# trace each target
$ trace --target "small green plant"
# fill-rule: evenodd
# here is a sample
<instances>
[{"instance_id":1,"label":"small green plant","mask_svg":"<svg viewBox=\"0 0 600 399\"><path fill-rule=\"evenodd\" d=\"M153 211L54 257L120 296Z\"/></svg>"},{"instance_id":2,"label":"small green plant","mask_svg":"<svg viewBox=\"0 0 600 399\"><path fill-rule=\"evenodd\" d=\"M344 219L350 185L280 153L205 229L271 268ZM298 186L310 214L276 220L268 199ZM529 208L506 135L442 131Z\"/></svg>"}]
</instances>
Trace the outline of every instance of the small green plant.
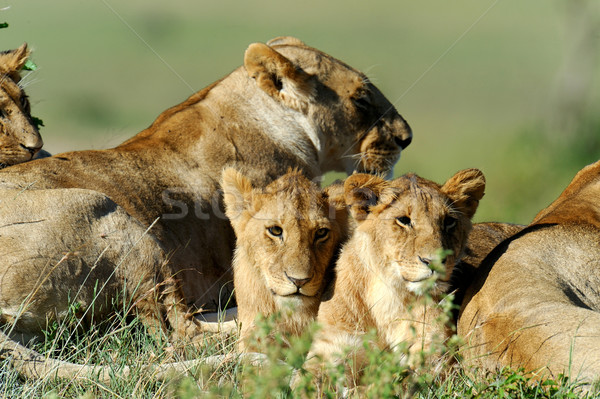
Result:
<instances>
[{"instance_id":1,"label":"small green plant","mask_svg":"<svg viewBox=\"0 0 600 399\"><path fill-rule=\"evenodd\" d=\"M460 340L453 333L449 339L437 336L431 344L416 351L410 349L408 340L393 348L378 348L375 330L365 334L360 350L366 361L359 371L353 361L355 353L348 349L340 356L345 362L326 365L326 381L317 385L308 371L303 368L314 334L318 332L318 325L314 322L301 337L288 336L277 329L281 313L258 318L253 346L258 347L265 356L252 362L234 352L236 337L207 333L202 341L197 341L194 346L176 347L164 337L151 334L137 318L128 314L128 307L108 320L97 320L83 328L81 306L74 301L66 317L46 328L45 339L34 347L47 356L75 363L112 365L114 372L109 383L100 382L93 374L82 379L61 380L50 377L38 381L22 380L5 360L0 360L0 397L20 398L43 397L101 398L108 397L179 398L215 397L242 398L339 398L494 398L596 398L598 393L597 387L589 387L590 393L581 392L581 387L564 376L538 381L523 370L504 369L498 373L478 374L462 368L460 362L453 359ZM186 359L195 359L212 355L230 355L218 366L201 366L159 382L144 366ZM439 308L437 323L453 332L449 323L452 304L449 296L441 300L426 289L411 308L416 316L423 305ZM347 369L358 376L356 387L348 388ZM128 377L121 374L124 365L132 368ZM294 390L290 390L290 381L295 377L298 382Z\"/></svg>"}]
</instances>

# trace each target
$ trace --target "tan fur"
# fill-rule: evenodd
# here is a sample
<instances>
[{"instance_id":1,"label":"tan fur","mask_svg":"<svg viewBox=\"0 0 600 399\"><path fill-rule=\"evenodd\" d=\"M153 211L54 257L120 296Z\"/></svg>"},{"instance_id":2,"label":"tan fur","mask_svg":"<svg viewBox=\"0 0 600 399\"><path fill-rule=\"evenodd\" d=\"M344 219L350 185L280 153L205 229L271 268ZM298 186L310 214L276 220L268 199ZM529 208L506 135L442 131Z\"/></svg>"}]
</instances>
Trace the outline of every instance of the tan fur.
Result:
<instances>
[{"instance_id":1,"label":"tan fur","mask_svg":"<svg viewBox=\"0 0 600 399\"><path fill-rule=\"evenodd\" d=\"M225 215L218 187L222 169L229 166L242 170L255 185L265 185L295 166L311 178L330 170L389 172L412 137L409 126L364 75L332 57L291 38L278 38L275 45L252 44L245 53L245 65L160 115L150 127L113 149L70 152L0 170L0 285L0 320L11 323L13 332L25 335L39 334L49 320L62 319L71 301L79 302L82 316L90 320L108 316L112 305L124 302L154 325L171 327L179 337L193 335L200 330L189 314L197 308L213 310L230 289L234 233ZM369 105L355 99L358 94L369 97Z\"/></svg>"},{"instance_id":2,"label":"tan fur","mask_svg":"<svg viewBox=\"0 0 600 399\"><path fill-rule=\"evenodd\" d=\"M249 339L255 329L254 321L258 315L268 316L280 311L281 317L278 321L277 330L288 335L300 335L316 317L327 270L341 241L345 238L347 231L347 213L344 202L332 197L297 171L289 172L263 189L253 188L249 180L234 169L226 169L223 174L222 183L226 208L237 238L237 245L233 262L235 291L238 307L238 319L241 324L239 350L258 349L249 344Z\"/></svg>"},{"instance_id":3,"label":"tan fur","mask_svg":"<svg viewBox=\"0 0 600 399\"><path fill-rule=\"evenodd\" d=\"M600 377L600 240L600 161L580 171L558 199L538 214L530 225L495 248L478 268L475 281L466 295L458 322L458 331L466 340L465 356L467 364L474 364L485 370L495 370L505 366L520 367L537 375L556 377L561 373L589 382Z\"/></svg>"},{"instance_id":4,"label":"tan fur","mask_svg":"<svg viewBox=\"0 0 600 399\"><path fill-rule=\"evenodd\" d=\"M349 177L345 182L346 200L357 223L357 227L349 241L344 245L339 259L336 264L336 275L331 298L324 298L318 313L318 321L323 327L315 339L308 357L307 368L319 375L320 364L315 355L327 361L344 361L337 356L349 348L360 353L364 335L371 330L377 330L377 346L394 350L402 342L410 342L412 352L427 348L434 336L444 336L448 332L434 321L441 312L435 307L410 309L422 291L426 280L438 277L432 293L436 299L446 290L453 267L462 254L471 226L470 221L484 193L485 179L479 170L469 169L457 173L442 186L412 174L406 175L392 181L385 181L380 178L359 174ZM440 248L452 250L452 254L445 259L443 272L432 271L428 263ZM416 337L410 330L415 327Z\"/></svg>"},{"instance_id":5,"label":"tan fur","mask_svg":"<svg viewBox=\"0 0 600 399\"><path fill-rule=\"evenodd\" d=\"M17 49L6 51L0 53L0 168L11 165L17 164L31 160L44 144L36 126L32 121L29 100L23 89L19 84L21 79L20 72L30 54L26 43Z\"/></svg>"}]
</instances>

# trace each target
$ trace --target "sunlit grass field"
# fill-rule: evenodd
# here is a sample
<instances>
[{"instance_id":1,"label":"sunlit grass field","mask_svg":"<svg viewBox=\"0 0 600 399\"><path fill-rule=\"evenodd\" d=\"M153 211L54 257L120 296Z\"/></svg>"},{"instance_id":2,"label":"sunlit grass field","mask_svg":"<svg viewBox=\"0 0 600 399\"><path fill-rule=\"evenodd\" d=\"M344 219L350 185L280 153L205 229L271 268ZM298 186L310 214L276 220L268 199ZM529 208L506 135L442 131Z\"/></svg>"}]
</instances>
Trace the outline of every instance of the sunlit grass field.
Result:
<instances>
[{"instance_id":1,"label":"sunlit grass field","mask_svg":"<svg viewBox=\"0 0 600 399\"><path fill-rule=\"evenodd\" d=\"M396 176L410 171L441 183L462 168L479 167L487 176L487 190L474 220L528 223L538 211L555 199L579 169L600 158L600 118L593 118L600 103L600 67L590 74L579 126L565 131L555 122L561 114L562 78L573 54L573 26L566 0L478 0L432 1L387 0L366 2L308 0L301 2L259 0L243 2L214 1L102 0L88 1L0 0L0 21L9 23L9 28L0 30L0 49L15 48L26 41L34 50L33 59L39 68L24 79L34 115L46 123L41 131L48 151L55 153L77 149L96 149L114 146L148 126L162 111L230 72L242 63L244 50L251 42L263 42L280 35L293 35L365 72L411 124L415 138L395 168ZM107 397L196 397L200 388L237 383L234 371L202 375L203 387L182 381L167 386L145 380L120 382L106 388L96 384L77 386L46 382L20 385L15 374L2 367L0 377L0 396L35 397L53 391L57 397L75 397L91 391ZM65 358L116 361L172 357L169 345L148 341L134 328L132 333L123 330L96 341L107 352L76 354L77 342L67 345ZM462 375L425 393L423 397L479 397L501 396L498 389L515 389L513 397L526 390L531 397L543 397L526 389L516 374L491 377L489 382L473 381ZM230 343L219 343L221 349L231 350Z\"/></svg>"}]
</instances>

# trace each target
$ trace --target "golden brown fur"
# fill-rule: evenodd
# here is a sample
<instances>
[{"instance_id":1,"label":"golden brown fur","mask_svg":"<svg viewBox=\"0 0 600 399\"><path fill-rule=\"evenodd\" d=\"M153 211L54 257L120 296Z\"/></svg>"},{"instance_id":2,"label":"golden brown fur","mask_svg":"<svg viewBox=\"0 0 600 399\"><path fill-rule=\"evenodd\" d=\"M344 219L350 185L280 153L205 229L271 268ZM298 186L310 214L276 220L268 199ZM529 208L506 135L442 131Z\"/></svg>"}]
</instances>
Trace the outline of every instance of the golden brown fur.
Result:
<instances>
[{"instance_id":1,"label":"golden brown fur","mask_svg":"<svg viewBox=\"0 0 600 399\"><path fill-rule=\"evenodd\" d=\"M328 170L389 172L412 137L409 126L364 75L328 55L291 38L279 38L266 44L251 44L244 55L244 65L221 80L195 94L182 103L163 112L150 127L113 149L66 153L0 170L0 320L12 324L12 331L27 336L39 333L49 320L61 319L72 302L78 302L82 317L90 320L109 315L113 303L123 301L152 324L172 328L178 336L191 336L200 330L189 313L197 308L213 309L232 281L231 262L235 241L233 231L225 215L218 187L223 167L231 166L243 171L255 185L265 185L295 166L312 179Z\"/></svg>"},{"instance_id":2,"label":"golden brown fur","mask_svg":"<svg viewBox=\"0 0 600 399\"><path fill-rule=\"evenodd\" d=\"M36 126L32 120L29 100L23 89L19 85L21 78L20 72L27 60L30 53L26 43L17 49L6 51L0 53L0 168L24 162L31 160L44 144Z\"/></svg>"},{"instance_id":3,"label":"golden brown fur","mask_svg":"<svg viewBox=\"0 0 600 399\"><path fill-rule=\"evenodd\" d=\"M495 248L477 271L477 278L465 298L458 323L458 331L466 340L465 356L468 363L476 365L485 370L495 370L505 366L522 367L535 374L556 377L561 373L589 382L600 377L600 240L600 161L583 168L559 197L548 207L540 212L530 225Z\"/></svg>"},{"instance_id":4,"label":"golden brown fur","mask_svg":"<svg viewBox=\"0 0 600 399\"><path fill-rule=\"evenodd\" d=\"M342 239L347 235L347 212L343 201L337 201L297 171L290 172L263 188L254 188L247 179L234 169L226 169L223 174L222 184L226 209L237 237L237 244L233 263L235 292L238 306L238 320L241 324L239 347L242 351L253 347L249 341L255 328L254 322L258 315L269 316L279 312L281 317L277 321L277 330L288 335L300 335L316 317L327 270Z\"/></svg>"},{"instance_id":5,"label":"golden brown fur","mask_svg":"<svg viewBox=\"0 0 600 399\"><path fill-rule=\"evenodd\" d=\"M454 292L454 302L457 306L454 312L454 316L455 322L458 318L458 313L466 292L473 282L477 274L477 269L488 254L499 244L522 230L525 226L518 224L494 222L474 223L467 241L467 247L465 248L464 255L454 269L451 279L451 291Z\"/></svg>"},{"instance_id":6,"label":"golden brown fur","mask_svg":"<svg viewBox=\"0 0 600 399\"><path fill-rule=\"evenodd\" d=\"M452 269L463 252L471 225L470 221L484 193L485 180L480 170L468 169L457 173L442 186L411 174L389 181L361 174L350 176L345 183L346 200L357 223L357 227L349 241L344 245L336 266L336 275L331 298L324 298L318 313L318 321L322 327L311 347L307 368L319 374L319 363L315 355L327 361L342 361L337 357L349 348L360 352L365 334L374 328L377 333L377 345L382 348L395 350L401 342L410 342L411 353L429 345L434 336L443 336L448 332L435 321L440 311L434 307L409 309L424 290L427 282L439 277L431 293L439 300L439 295L446 291ZM449 249L453 253L445 258L443 271L433 271L430 264L438 249ZM360 353L356 359L360 370ZM410 331L415 328L416 336Z\"/></svg>"}]
</instances>

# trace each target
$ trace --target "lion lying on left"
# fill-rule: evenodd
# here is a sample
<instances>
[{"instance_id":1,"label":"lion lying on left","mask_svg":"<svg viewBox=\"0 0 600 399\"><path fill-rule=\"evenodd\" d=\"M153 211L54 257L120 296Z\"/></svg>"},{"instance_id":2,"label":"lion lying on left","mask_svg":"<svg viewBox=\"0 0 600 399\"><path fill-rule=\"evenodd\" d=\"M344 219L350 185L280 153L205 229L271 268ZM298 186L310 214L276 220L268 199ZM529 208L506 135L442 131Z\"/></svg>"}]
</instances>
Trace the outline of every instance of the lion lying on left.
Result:
<instances>
[{"instance_id":1,"label":"lion lying on left","mask_svg":"<svg viewBox=\"0 0 600 399\"><path fill-rule=\"evenodd\" d=\"M296 166L310 179L331 170L390 173L402 150L411 143L412 131L390 102L360 72L297 39L286 37L250 45L245 53L243 66L179 104L163 112L150 127L113 149L70 152L0 170L0 322L11 324L13 331L24 336L39 334L49 320L61 320L71 301L76 300L85 318L106 316L113 299L133 303L133 312L158 328L168 327L176 336L193 336L202 332L189 314L195 310L210 310L231 288L231 260L236 236L224 214L218 183L224 167L240 168L254 183L267 184Z\"/></svg>"},{"instance_id":2,"label":"lion lying on left","mask_svg":"<svg viewBox=\"0 0 600 399\"><path fill-rule=\"evenodd\" d=\"M110 316L115 304L140 316L149 326L173 331L175 337L193 337L203 332L191 313L210 310L231 289L231 262L236 237L225 214L218 183L224 168L233 167L243 171L255 184L266 185L295 167L310 179L332 170L390 174L397 159L413 138L411 128L379 90L360 72L295 38L285 37L250 45L244 54L244 64L228 75L161 114L151 126L115 148L66 153L5 168L0 173L0 322L25 339L42 332L48 321L61 321L74 301L82 321Z\"/></svg>"}]
</instances>

